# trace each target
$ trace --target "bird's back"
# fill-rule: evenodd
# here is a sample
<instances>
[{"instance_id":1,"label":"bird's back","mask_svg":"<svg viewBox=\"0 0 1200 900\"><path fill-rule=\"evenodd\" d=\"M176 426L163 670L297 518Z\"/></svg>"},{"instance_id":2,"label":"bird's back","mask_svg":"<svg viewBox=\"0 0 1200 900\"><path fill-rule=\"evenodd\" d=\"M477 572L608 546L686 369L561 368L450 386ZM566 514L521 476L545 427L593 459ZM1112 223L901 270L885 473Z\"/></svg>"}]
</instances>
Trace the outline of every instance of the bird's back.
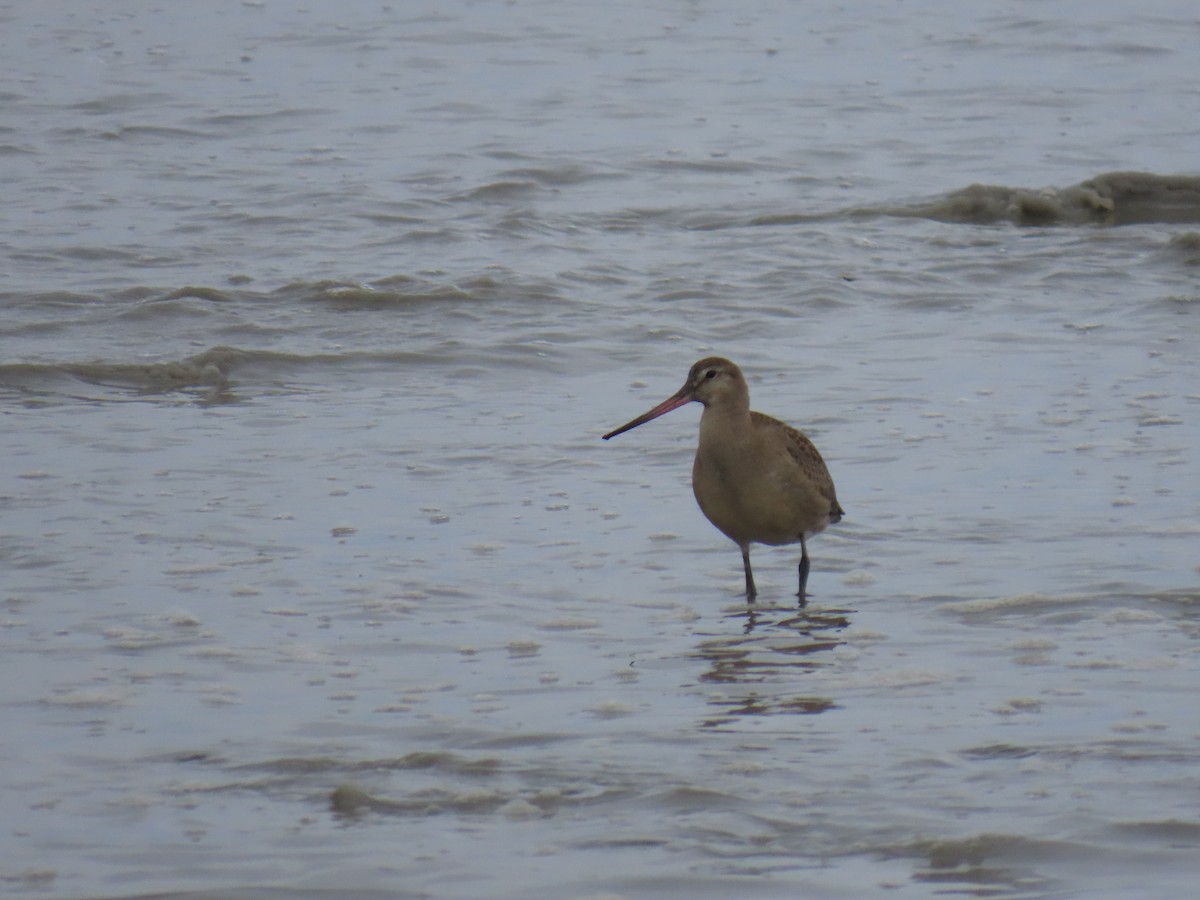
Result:
<instances>
[{"instance_id":1,"label":"bird's back","mask_svg":"<svg viewBox=\"0 0 1200 900\"><path fill-rule=\"evenodd\" d=\"M752 411L751 419L756 430L772 435L771 440L782 445L795 467L795 477L811 485L827 504L827 510L820 510L821 515L827 512L828 519L820 526L837 523L845 513L837 499L835 486L831 475L818 449L804 433L768 415Z\"/></svg>"}]
</instances>

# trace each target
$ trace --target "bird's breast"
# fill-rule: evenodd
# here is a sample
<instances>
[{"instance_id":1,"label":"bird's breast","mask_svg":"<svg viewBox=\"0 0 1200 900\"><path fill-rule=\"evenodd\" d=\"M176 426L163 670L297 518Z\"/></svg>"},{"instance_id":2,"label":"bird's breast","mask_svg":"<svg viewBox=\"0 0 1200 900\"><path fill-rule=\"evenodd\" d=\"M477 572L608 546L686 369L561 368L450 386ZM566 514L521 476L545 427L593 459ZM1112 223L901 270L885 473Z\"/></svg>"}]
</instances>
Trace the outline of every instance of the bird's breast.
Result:
<instances>
[{"instance_id":1,"label":"bird's breast","mask_svg":"<svg viewBox=\"0 0 1200 900\"><path fill-rule=\"evenodd\" d=\"M748 428L745 434L731 435L726 431L720 441L705 441L703 431L693 467L693 489L701 510L715 526L734 541L785 544L799 541L801 534L810 535L823 529L829 521L829 501L822 497L815 483L805 475L784 446L779 446Z\"/></svg>"}]
</instances>

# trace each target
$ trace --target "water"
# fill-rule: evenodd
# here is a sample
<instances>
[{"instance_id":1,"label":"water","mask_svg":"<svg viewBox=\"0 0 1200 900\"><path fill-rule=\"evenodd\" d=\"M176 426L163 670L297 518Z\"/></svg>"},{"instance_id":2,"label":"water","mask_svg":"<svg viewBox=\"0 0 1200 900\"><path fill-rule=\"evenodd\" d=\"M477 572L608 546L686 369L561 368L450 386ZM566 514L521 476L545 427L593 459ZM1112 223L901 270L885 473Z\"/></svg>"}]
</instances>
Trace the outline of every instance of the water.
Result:
<instances>
[{"instance_id":1,"label":"water","mask_svg":"<svg viewBox=\"0 0 1200 900\"><path fill-rule=\"evenodd\" d=\"M1200 826L1195 810L1200 404L1197 14L1184 0L1129 4L1055 1L980 8L962 4L462 3L4 4L0 322L0 695L5 713L0 893L35 897L666 897L1185 896L1192 887ZM605 445L598 437L675 391L694 360L713 352L743 364L755 407L807 430L828 460L847 519L813 541L809 607L794 606L796 548L754 550L760 603L746 607L738 550L700 516L687 486L698 411L689 407Z\"/></svg>"}]
</instances>

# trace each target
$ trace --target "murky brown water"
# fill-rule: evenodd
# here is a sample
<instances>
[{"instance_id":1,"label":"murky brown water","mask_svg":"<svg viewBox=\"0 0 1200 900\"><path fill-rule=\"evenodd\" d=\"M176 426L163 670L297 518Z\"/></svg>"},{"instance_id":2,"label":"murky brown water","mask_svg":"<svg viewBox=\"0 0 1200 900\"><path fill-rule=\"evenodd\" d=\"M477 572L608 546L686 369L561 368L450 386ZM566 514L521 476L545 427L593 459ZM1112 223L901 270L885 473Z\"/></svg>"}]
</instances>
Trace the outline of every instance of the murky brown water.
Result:
<instances>
[{"instance_id":1,"label":"murky brown water","mask_svg":"<svg viewBox=\"0 0 1200 900\"><path fill-rule=\"evenodd\" d=\"M579 4L295 5L11 4L0 6L0 47L8 64L0 136L6 188L0 255L0 698L5 714L0 893L60 897L666 897L1187 896L1200 843L1196 640L1200 632L1200 218L1194 9L1186 2L1088 4L1055 1L991 11L955 4ZM760 603L745 605L739 552L700 516L688 485L698 410L681 410L608 446L598 436L675 390L694 359L716 352L743 364L755 407L807 430L827 457L847 519L813 541L809 607L794 606L796 548L755 549Z\"/></svg>"}]
</instances>

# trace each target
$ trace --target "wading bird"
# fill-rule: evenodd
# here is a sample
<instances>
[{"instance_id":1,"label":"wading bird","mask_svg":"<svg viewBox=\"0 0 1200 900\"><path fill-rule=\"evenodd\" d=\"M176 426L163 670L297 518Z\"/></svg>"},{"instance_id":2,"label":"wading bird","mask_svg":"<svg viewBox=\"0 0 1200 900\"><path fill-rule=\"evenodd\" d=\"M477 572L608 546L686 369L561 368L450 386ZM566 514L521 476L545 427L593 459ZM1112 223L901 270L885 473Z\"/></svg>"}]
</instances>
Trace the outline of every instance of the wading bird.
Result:
<instances>
[{"instance_id":1,"label":"wading bird","mask_svg":"<svg viewBox=\"0 0 1200 900\"><path fill-rule=\"evenodd\" d=\"M801 543L798 596L804 604L810 563L805 540L841 520L844 512L838 502L832 478L818 450L804 434L771 417L751 410L747 382L738 366L725 358L709 357L694 364L682 389L659 405L602 437L607 440L695 400L705 406L700 421L699 442L693 466L693 490L700 508L711 523L740 547L743 558L747 599L752 603L757 595L749 555L750 543L781 545Z\"/></svg>"}]
</instances>

